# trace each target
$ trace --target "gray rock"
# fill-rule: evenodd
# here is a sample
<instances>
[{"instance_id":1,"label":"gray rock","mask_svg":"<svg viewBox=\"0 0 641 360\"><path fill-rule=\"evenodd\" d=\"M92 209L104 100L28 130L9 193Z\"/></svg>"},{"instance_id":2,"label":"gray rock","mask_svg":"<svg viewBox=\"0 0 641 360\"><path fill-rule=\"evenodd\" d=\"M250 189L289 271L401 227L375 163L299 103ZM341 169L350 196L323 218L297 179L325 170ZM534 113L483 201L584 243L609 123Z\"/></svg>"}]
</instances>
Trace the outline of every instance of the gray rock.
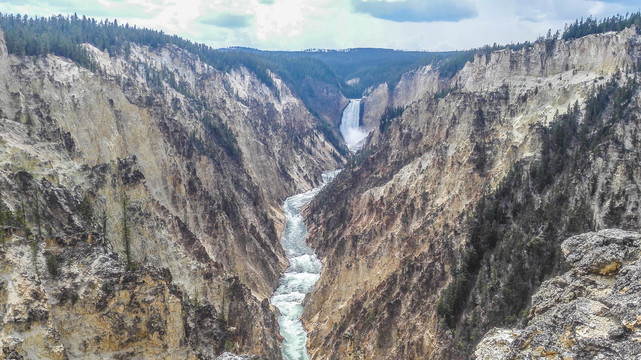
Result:
<instances>
[{"instance_id":1,"label":"gray rock","mask_svg":"<svg viewBox=\"0 0 641 360\"><path fill-rule=\"evenodd\" d=\"M590 272L605 275L611 274L619 270L622 264L627 261L638 258L641 247L641 235L637 233L615 229L607 229L594 233L588 233L574 236L563 242L562 249L568 263L578 270L584 272Z\"/></svg>"},{"instance_id":2,"label":"gray rock","mask_svg":"<svg viewBox=\"0 0 641 360\"><path fill-rule=\"evenodd\" d=\"M494 328L488 332L477 347L475 354L475 356L479 359L507 360L510 349L510 345L519 334L509 329L504 329Z\"/></svg>"},{"instance_id":3,"label":"gray rock","mask_svg":"<svg viewBox=\"0 0 641 360\"><path fill-rule=\"evenodd\" d=\"M572 237L563 242L562 248L568 262L572 265L573 269L562 275L544 282L539 290L533 297L529 323L525 329L494 329L488 332L478 345L475 352L477 359L522 359L545 358L568 359L641 359L641 271L641 234L619 230L603 230L596 233L588 233Z\"/></svg>"}]
</instances>

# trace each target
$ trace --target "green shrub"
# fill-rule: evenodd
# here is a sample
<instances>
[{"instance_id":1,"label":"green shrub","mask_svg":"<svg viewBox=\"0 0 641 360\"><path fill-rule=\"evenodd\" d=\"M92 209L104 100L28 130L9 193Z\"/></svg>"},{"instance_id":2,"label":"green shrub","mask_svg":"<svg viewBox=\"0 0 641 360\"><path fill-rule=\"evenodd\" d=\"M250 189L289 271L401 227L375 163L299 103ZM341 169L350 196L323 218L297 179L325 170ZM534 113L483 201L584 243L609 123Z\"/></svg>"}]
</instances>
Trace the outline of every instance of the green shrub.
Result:
<instances>
[{"instance_id":1,"label":"green shrub","mask_svg":"<svg viewBox=\"0 0 641 360\"><path fill-rule=\"evenodd\" d=\"M46 257L46 261L47 269L50 275L54 278L59 276L59 272L60 266L59 262L58 257L51 253L48 253Z\"/></svg>"},{"instance_id":2,"label":"green shrub","mask_svg":"<svg viewBox=\"0 0 641 360\"><path fill-rule=\"evenodd\" d=\"M79 206L78 210L83 221L87 227L91 226L94 220L94 216L93 205L88 195L86 193L82 199Z\"/></svg>"}]
</instances>

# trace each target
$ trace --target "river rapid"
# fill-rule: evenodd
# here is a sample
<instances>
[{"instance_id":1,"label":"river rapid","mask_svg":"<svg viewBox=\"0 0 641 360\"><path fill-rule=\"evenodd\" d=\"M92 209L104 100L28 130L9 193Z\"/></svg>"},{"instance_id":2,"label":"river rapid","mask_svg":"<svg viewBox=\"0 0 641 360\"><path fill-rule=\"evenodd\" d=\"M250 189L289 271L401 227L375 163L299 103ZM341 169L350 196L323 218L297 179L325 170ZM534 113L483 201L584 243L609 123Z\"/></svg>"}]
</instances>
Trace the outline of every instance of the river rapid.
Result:
<instances>
[{"instance_id":1,"label":"river rapid","mask_svg":"<svg viewBox=\"0 0 641 360\"><path fill-rule=\"evenodd\" d=\"M283 344L283 359L288 360L306 360L310 358L306 348L307 334L300 320L303 310L302 302L306 294L312 291L315 284L319 278L322 265L312 249L306 244L307 230L301 211L304 206L309 203L320 190L338 174L339 170L323 173L323 185L310 191L292 196L286 199L283 205L286 217L286 223L284 231L281 237L281 243L290 262L290 266L281 277L279 286L271 299L271 303L279 309L280 315L278 319L280 328L280 332L284 339Z\"/></svg>"}]
</instances>

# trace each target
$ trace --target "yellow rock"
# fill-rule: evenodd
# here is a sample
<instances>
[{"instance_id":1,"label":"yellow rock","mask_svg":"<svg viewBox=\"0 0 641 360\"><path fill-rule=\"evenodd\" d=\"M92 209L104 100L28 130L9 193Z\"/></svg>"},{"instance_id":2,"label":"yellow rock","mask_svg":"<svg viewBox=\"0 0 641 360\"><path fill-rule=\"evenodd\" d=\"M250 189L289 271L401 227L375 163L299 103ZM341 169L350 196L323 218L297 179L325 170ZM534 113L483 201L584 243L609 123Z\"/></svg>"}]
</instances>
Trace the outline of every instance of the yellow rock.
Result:
<instances>
[{"instance_id":1,"label":"yellow rock","mask_svg":"<svg viewBox=\"0 0 641 360\"><path fill-rule=\"evenodd\" d=\"M575 345L576 345L576 341L573 337L572 331L571 330L567 330L561 338L560 340L562 344L569 348Z\"/></svg>"},{"instance_id":2,"label":"yellow rock","mask_svg":"<svg viewBox=\"0 0 641 360\"><path fill-rule=\"evenodd\" d=\"M598 272L599 274L604 275L612 275L616 273L620 269L621 265L621 263L617 261L615 261L601 268Z\"/></svg>"}]
</instances>

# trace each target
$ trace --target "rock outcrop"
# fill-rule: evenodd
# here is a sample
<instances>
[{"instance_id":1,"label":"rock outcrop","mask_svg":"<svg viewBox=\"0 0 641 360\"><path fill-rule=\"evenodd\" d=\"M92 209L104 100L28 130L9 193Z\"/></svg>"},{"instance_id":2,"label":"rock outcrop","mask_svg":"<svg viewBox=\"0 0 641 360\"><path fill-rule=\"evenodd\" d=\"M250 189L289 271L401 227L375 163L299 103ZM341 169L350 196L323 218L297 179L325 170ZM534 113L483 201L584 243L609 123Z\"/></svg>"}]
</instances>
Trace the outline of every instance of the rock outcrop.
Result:
<instances>
[{"instance_id":1,"label":"rock outcrop","mask_svg":"<svg viewBox=\"0 0 641 360\"><path fill-rule=\"evenodd\" d=\"M566 273L544 282L538 292L533 296L528 325L523 329L493 329L481 341L476 348L475 355L478 360L524 359L537 358L577 359L634 359L641 356L641 272L641 233L609 229L593 233L588 233L572 237L563 242L562 249L566 259L573 268Z\"/></svg>"},{"instance_id":2,"label":"rock outcrop","mask_svg":"<svg viewBox=\"0 0 641 360\"><path fill-rule=\"evenodd\" d=\"M637 28L629 28L617 33L611 33L607 36L589 36L571 41L554 41L551 46L541 42L530 48L525 47L517 51L507 49L484 54L477 54L471 62L451 79L442 78L437 70L430 65L421 67L403 74L398 83L392 89L385 83L367 90L363 100L363 123L370 130L376 127L386 107L405 107L419 100L427 94L436 94L440 92L444 95L450 90L461 89L468 91L486 91L508 85L531 88L535 85L542 86L568 87L582 80L580 76L575 76L581 72L594 73L606 75L620 69L622 64L631 64L630 57L631 53L627 51L608 51L618 47L638 46L638 40L633 38ZM572 76L567 75L571 69ZM553 75L561 75L556 79Z\"/></svg>"}]
</instances>

